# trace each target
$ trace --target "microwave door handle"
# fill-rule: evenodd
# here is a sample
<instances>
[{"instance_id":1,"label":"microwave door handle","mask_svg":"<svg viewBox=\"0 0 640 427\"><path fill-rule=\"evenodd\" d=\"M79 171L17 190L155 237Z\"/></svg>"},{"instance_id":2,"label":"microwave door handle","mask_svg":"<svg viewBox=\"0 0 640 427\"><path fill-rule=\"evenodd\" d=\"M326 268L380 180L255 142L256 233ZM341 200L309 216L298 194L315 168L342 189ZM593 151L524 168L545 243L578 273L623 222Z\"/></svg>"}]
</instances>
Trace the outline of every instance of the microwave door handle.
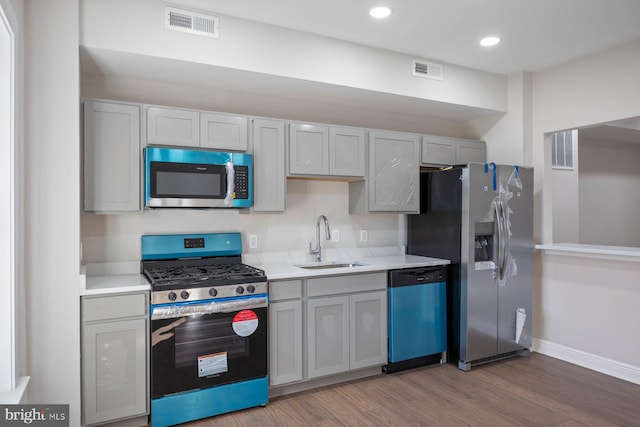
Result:
<instances>
[{"instance_id":1,"label":"microwave door handle","mask_svg":"<svg viewBox=\"0 0 640 427\"><path fill-rule=\"evenodd\" d=\"M227 179L227 186L226 195L224 200L225 206L232 206L233 204L235 188L235 172L234 165L232 161L228 161L225 166Z\"/></svg>"}]
</instances>

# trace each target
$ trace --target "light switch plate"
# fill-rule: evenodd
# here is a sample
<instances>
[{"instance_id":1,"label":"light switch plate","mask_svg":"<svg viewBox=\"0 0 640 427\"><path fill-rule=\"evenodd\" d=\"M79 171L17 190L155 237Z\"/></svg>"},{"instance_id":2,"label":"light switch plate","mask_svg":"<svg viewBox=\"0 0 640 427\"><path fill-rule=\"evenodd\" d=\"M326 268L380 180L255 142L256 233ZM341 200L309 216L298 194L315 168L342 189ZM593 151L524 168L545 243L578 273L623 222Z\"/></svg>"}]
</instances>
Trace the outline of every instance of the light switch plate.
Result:
<instances>
[{"instance_id":1,"label":"light switch plate","mask_svg":"<svg viewBox=\"0 0 640 427\"><path fill-rule=\"evenodd\" d=\"M249 235L249 247L252 249L257 249L258 247L258 236L256 235Z\"/></svg>"},{"instance_id":2,"label":"light switch plate","mask_svg":"<svg viewBox=\"0 0 640 427\"><path fill-rule=\"evenodd\" d=\"M335 243L336 243L340 242L340 234L339 230L331 230L331 241Z\"/></svg>"}]
</instances>

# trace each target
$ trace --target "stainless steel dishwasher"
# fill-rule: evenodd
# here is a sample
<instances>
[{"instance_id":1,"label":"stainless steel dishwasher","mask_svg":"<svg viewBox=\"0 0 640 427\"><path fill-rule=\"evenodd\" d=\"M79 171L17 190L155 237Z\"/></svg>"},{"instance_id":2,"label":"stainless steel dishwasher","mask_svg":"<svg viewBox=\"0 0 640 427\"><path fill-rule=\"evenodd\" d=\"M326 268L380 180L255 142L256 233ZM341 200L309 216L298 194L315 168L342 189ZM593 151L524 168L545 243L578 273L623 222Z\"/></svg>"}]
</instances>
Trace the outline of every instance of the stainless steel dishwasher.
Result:
<instances>
[{"instance_id":1,"label":"stainless steel dishwasher","mask_svg":"<svg viewBox=\"0 0 640 427\"><path fill-rule=\"evenodd\" d=\"M425 365L444 362L447 345L446 316L446 267L423 267L392 270L388 271L388 296L389 314L388 329L389 349L388 364L383 367L383 371L389 373Z\"/></svg>"}]
</instances>

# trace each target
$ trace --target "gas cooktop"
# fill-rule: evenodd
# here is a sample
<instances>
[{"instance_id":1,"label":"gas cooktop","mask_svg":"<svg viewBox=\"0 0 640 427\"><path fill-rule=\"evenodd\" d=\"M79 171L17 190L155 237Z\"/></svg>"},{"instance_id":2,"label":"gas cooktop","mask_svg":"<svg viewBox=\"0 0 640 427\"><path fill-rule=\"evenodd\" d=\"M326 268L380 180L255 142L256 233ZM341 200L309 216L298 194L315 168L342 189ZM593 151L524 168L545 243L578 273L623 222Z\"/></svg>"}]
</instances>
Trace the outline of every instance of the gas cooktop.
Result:
<instances>
[{"instance_id":1,"label":"gas cooktop","mask_svg":"<svg viewBox=\"0 0 640 427\"><path fill-rule=\"evenodd\" d=\"M152 235L142 236L142 253L141 272L151 284L152 295L152 304L162 304L182 302L190 302L215 298L224 298L267 293L267 278L263 270L242 263L242 249L240 233L211 233L199 235Z\"/></svg>"}]
</instances>

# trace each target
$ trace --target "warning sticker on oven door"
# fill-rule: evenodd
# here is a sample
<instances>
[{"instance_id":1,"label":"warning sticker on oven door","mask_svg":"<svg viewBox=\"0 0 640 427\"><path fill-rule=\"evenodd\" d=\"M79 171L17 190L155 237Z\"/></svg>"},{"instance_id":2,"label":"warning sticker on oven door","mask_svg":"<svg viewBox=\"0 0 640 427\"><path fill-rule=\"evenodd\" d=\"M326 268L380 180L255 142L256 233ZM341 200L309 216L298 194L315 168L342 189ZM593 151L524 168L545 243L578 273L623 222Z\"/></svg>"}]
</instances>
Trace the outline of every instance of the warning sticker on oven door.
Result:
<instances>
[{"instance_id":1,"label":"warning sticker on oven door","mask_svg":"<svg viewBox=\"0 0 640 427\"><path fill-rule=\"evenodd\" d=\"M220 353L198 356L198 377L204 377L225 372L229 371L228 370L227 357L227 352L220 352Z\"/></svg>"},{"instance_id":2,"label":"warning sticker on oven door","mask_svg":"<svg viewBox=\"0 0 640 427\"><path fill-rule=\"evenodd\" d=\"M236 314L233 319L232 326L236 334L242 337L246 337L249 336L255 332L258 326L258 317L254 311L250 310L242 310Z\"/></svg>"}]
</instances>

